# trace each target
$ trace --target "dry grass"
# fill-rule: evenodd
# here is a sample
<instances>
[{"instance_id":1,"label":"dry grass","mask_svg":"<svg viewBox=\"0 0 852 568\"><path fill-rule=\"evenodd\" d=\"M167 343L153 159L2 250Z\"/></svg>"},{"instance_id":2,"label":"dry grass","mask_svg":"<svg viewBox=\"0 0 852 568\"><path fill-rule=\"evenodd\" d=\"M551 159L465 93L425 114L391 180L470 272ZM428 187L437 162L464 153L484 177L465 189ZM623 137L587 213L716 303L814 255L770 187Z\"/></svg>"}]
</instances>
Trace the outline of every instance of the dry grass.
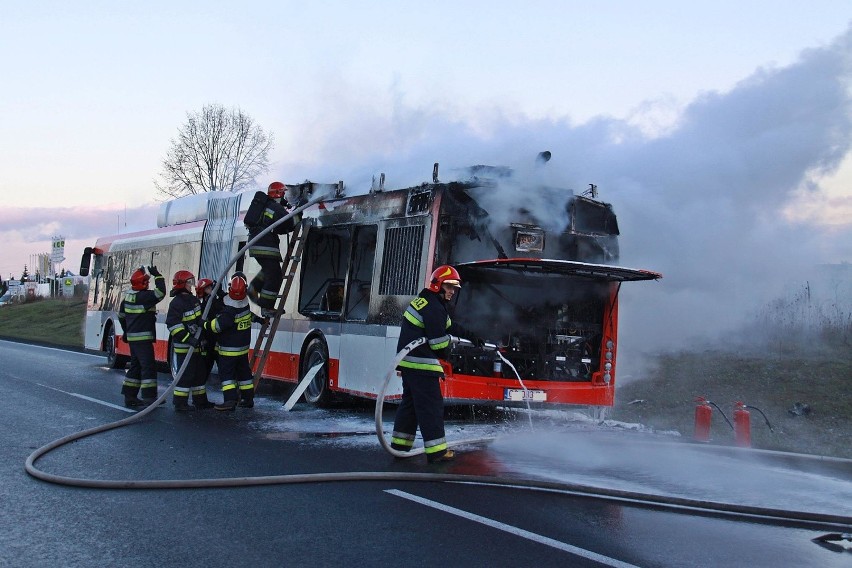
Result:
<instances>
[{"instance_id":1,"label":"dry grass","mask_svg":"<svg viewBox=\"0 0 852 568\"><path fill-rule=\"evenodd\" d=\"M734 402L740 401L764 411L773 429L771 433L758 411L751 411L752 446L756 448L852 458L852 397L848 392L852 382L852 350L842 344L814 353L786 348L784 353L743 355L720 351L670 354L660 357L651 377L618 387L615 406L611 414L614 420L640 423L658 430L675 430L686 436L693 436L695 397L703 396L716 403L732 422ZM713 409L712 442L722 444L733 444L733 431L717 410ZM790 411L797 402L809 405L810 414L794 415Z\"/></svg>"}]
</instances>

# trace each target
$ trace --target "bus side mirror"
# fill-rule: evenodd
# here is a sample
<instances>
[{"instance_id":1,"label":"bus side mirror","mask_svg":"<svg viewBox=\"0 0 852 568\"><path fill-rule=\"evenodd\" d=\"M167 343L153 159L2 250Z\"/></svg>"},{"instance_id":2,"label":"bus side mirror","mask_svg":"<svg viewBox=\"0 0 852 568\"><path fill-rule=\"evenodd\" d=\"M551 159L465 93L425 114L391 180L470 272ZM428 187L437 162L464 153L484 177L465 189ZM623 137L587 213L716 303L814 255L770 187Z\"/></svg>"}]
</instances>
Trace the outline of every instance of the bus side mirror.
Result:
<instances>
[{"instance_id":1,"label":"bus side mirror","mask_svg":"<svg viewBox=\"0 0 852 568\"><path fill-rule=\"evenodd\" d=\"M80 268L79 273L80 276L88 276L90 268L91 260L91 256L93 252L92 247L85 247L81 260Z\"/></svg>"}]
</instances>

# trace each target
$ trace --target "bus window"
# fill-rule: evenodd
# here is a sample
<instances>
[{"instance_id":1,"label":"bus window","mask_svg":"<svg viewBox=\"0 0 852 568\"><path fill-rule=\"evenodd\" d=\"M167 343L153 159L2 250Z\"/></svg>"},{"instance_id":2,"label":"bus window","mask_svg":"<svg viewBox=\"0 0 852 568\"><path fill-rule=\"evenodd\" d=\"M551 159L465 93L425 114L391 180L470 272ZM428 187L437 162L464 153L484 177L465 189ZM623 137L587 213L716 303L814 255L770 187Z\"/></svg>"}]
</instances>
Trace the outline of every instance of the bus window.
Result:
<instances>
[{"instance_id":1,"label":"bus window","mask_svg":"<svg viewBox=\"0 0 852 568\"><path fill-rule=\"evenodd\" d=\"M358 227L355 231L347 301L346 320L367 320L370 302L370 295L373 277L377 235L377 225Z\"/></svg>"},{"instance_id":2,"label":"bus window","mask_svg":"<svg viewBox=\"0 0 852 568\"><path fill-rule=\"evenodd\" d=\"M299 306L299 312L305 315L339 317L343 307L343 292L344 278L349 268L350 251L352 242L351 227L314 228L309 231L302 257L302 264Z\"/></svg>"}]
</instances>

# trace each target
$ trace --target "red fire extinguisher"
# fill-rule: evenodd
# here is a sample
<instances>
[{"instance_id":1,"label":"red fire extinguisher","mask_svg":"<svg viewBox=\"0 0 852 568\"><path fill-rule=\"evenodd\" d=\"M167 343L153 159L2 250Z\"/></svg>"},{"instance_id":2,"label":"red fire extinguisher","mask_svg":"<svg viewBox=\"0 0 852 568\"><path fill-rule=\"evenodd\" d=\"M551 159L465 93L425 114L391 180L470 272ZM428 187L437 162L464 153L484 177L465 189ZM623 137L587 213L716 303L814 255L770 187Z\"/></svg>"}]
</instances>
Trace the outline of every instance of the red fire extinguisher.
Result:
<instances>
[{"instance_id":1,"label":"red fire extinguisher","mask_svg":"<svg viewBox=\"0 0 852 568\"><path fill-rule=\"evenodd\" d=\"M735 442L738 447L751 447L750 415L745 404L740 401L735 402L734 417L734 424Z\"/></svg>"},{"instance_id":2,"label":"red fire extinguisher","mask_svg":"<svg viewBox=\"0 0 852 568\"><path fill-rule=\"evenodd\" d=\"M695 409L695 417L694 440L701 442L709 442L710 438L711 421L712 417L712 408L709 401L704 397L697 397L694 402L698 403Z\"/></svg>"},{"instance_id":3,"label":"red fire extinguisher","mask_svg":"<svg viewBox=\"0 0 852 568\"><path fill-rule=\"evenodd\" d=\"M495 350L493 362L492 376L496 378L502 378L503 374L502 373L502 360L498 352Z\"/></svg>"}]
</instances>

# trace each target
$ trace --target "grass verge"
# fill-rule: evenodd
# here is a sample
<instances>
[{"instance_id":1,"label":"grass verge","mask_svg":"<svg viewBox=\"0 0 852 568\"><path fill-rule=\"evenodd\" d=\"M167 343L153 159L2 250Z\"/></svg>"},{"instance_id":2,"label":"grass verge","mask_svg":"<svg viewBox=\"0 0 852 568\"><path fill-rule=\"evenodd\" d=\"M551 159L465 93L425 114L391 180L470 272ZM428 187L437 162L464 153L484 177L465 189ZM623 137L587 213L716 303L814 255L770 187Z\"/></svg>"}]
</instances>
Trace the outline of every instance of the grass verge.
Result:
<instances>
[{"instance_id":1,"label":"grass verge","mask_svg":"<svg viewBox=\"0 0 852 568\"><path fill-rule=\"evenodd\" d=\"M0 336L67 347L83 348L83 327L87 301L83 298L70 298L68 299L46 299L0 307Z\"/></svg>"}]
</instances>

